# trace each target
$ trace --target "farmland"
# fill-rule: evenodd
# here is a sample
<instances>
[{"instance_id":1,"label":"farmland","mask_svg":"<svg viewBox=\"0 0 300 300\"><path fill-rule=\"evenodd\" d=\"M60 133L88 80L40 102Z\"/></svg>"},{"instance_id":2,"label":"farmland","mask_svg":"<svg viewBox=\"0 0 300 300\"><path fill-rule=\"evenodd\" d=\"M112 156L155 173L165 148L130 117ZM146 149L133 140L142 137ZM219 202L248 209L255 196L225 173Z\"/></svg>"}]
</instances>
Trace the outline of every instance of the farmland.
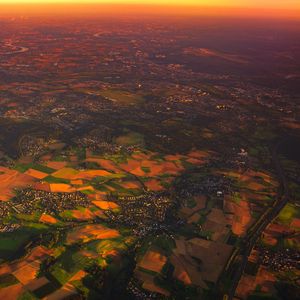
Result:
<instances>
[{"instance_id":1,"label":"farmland","mask_svg":"<svg viewBox=\"0 0 300 300\"><path fill-rule=\"evenodd\" d=\"M3 234L0 252L3 261L2 270L3 281L8 275L8 269L16 270L1 293L23 294L54 299L86 292L86 284L91 276L100 276L105 284L105 279L101 277L101 270L118 268L118 260L135 245L137 253L133 275L138 281L130 281L129 286L133 291L140 288L151 294L159 294L169 297L176 285L183 285L187 288L192 287L191 294L195 293L196 289L208 290L210 284L216 284L234 250L231 240L244 238L251 227L263 213L265 206L270 204L278 186L275 178L269 173L250 170L245 171L208 167L214 152L193 149L186 154L160 155L154 152L137 150L132 153L123 153L116 156L93 154L87 149L85 154L79 159L73 160L73 150L64 151L64 162L50 162L54 155L50 152L39 161L28 165L17 163L14 172L4 168L3 174L14 174L26 180L11 190L10 201L3 202L7 207L7 216L2 228L14 228L17 221L20 228L8 233ZM20 267L15 267L14 262L9 263L5 261L10 253L13 262L15 258L28 259L38 244L49 254L39 261L35 260L28 265L19 260ZM277 219L284 224L298 224L293 221L297 211L293 205L288 204L281 212ZM93 163L92 169L80 167L84 162ZM194 168L205 168L205 173L199 177L199 173ZM265 233L265 242L271 241L270 234ZM156 238L153 234L159 230L162 234ZM169 194L174 192L181 190L176 196ZM172 232L170 237L161 232ZM15 238L19 230L21 238ZM184 224L176 229L178 222ZM115 223L123 229L119 230Z\"/></svg>"},{"instance_id":2,"label":"farmland","mask_svg":"<svg viewBox=\"0 0 300 300\"><path fill-rule=\"evenodd\" d=\"M299 31L296 23L261 22L241 19L187 18L140 16L107 16L88 18L80 11L75 21L71 16L3 16L0 6L0 76L0 300L73 299L143 300L147 299L202 300L250 299L296 300L299 293L300 224L299 107Z\"/></svg>"}]
</instances>

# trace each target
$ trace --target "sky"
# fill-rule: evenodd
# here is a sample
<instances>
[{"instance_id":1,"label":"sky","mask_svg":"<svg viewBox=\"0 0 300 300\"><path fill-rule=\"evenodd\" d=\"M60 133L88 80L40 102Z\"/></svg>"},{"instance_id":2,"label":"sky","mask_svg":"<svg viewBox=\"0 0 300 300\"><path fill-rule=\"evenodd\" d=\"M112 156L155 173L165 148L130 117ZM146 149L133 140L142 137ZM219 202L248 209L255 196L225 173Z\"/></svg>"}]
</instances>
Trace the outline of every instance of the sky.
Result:
<instances>
[{"instance_id":1,"label":"sky","mask_svg":"<svg viewBox=\"0 0 300 300\"><path fill-rule=\"evenodd\" d=\"M86 12L90 9L89 13L93 13L100 11L88 8L88 3L114 5L113 9L101 10L104 12L112 11L115 13L117 9L122 13L125 11L134 10L135 15L139 12L154 13L161 12L169 14L182 14L223 15L251 16L260 17L276 17L291 18L300 20L300 0L0 0L0 15L17 11L21 13L32 11L36 13L55 11L58 13L64 13L71 14L71 10L75 14ZM64 10L61 8L63 4L73 7ZM82 4L83 10L79 8L74 4ZM46 6L51 4L51 9ZM58 10L58 5L54 4L61 4ZM149 5L154 6L151 9ZM36 4L44 4L42 6ZM31 4L30 9L28 4ZM128 7L123 9L123 6Z\"/></svg>"},{"instance_id":2,"label":"sky","mask_svg":"<svg viewBox=\"0 0 300 300\"><path fill-rule=\"evenodd\" d=\"M211 6L228 7L248 7L252 8L289 9L300 9L300 0L0 0L0 3L4 4L21 3L78 3L82 3L86 4L87 2L94 3L106 3L129 4L147 4L180 5Z\"/></svg>"}]
</instances>

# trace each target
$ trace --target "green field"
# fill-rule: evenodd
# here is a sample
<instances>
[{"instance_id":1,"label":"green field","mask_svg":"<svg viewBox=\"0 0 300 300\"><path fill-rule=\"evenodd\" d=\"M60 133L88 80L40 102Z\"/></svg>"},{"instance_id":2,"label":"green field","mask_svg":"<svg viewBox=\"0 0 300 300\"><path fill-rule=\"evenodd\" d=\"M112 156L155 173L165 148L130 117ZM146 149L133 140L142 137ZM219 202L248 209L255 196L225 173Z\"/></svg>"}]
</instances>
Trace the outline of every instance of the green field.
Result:
<instances>
[{"instance_id":1,"label":"green field","mask_svg":"<svg viewBox=\"0 0 300 300\"><path fill-rule=\"evenodd\" d=\"M41 228L27 227L28 228L23 228L15 231L12 233L2 233L0 236L0 259L9 260L22 255L25 253L25 246L28 244L43 231L40 230L45 228Z\"/></svg>"},{"instance_id":2,"label":"green field","mask_svg":"<svg viewBox=\"0 0 300 300\"><path fill-rule=\"evenodd\" d=\"M114 102L124 105L130 105L139 104L144 102L144 98L142 95L136 94L131 93L126 91L109 89L110 90L105 90L100 92L101 96L102 96Z\"/></svg>"},{"instance_id":3,"label":"green field","mask_svg":"<svg viewBox=\"0 0 300 300\"><path fill-rule=\"evenodd\" d=\"M14 169L22 173L26 172L28 169L32 169L45 173L50 174L54 172L55 172L55 170L46 166L34 163L25 164L19 163L18 163L14 166Z\"/></svg>"},{"instance_id":4,"label":"green field","mask_svg":"<svg viewBox=\"0 0 300 300\"><path fill-rule=\"evenodd\" d=\"M286 205L280 213L278 217L278 220L283 223L286 224L290 224L294 217L295 218L298 214L298 212L295 206L294 205L289 203L289 204Z\"/></svg>"},{"instance_id":5,"label":"green field","mask_svg":"<svg viewBox=\"0 0 300 300\"><path fill-rule=\"evenodd\" d=\"M115 140L117 144L126 146L135 145L143 145L144 143L144 139L143 135L142 135L138 133L129 131L129 132L116 138Z\"/></svg>"}]
</instances>

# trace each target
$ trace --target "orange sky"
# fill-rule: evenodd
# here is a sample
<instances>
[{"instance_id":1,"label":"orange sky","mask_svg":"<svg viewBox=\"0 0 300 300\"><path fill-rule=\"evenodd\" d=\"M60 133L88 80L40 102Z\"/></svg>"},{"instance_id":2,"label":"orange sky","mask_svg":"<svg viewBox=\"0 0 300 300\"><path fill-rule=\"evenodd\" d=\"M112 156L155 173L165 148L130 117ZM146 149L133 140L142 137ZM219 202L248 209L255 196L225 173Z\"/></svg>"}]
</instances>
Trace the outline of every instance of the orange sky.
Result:
<instances>
[{"instance_id":1,"label":"orange sky","mask_svg":"<svg viewBox=\"0 0 300 300\"><path fill-rule=\"evenodd\" d=\"M148 13L153 13L162 12L171 14L176 13L182 13L218 15L258 16L273 17L290 17L300 19L300 0L0 0L0 13L7 13L17 11L19 12L24 11L28 12L31 11L39 12L44 11L50 12L52 9L56 12L63 12L62 3L73 7L69 12L76 11L84 12L83 5L86 11L95 13L96 12L86 7L88 3L99 4L105 4L106 8L103 12L107 10L109 5L112 11L132 11L136 13L138 11L145 11ZM44 4L44 8L39 7L39 9L37 4ZM78 9L79 5L83 6Z\"/></svg>"},{"instance_id":2,"label":"orange sky","mask_svg":"<svg viewBox=\"0 0 300 300\"><path fill-rule=\"evenodd\" d=\"M103 3L132 4L149 4L172 5L192 5L205 6L234 7L242 7L265 8L269 8L300 9L300 0L0 0L0 3L12 4L13 3L72 3Z\"/></svg>"}]
</instances>

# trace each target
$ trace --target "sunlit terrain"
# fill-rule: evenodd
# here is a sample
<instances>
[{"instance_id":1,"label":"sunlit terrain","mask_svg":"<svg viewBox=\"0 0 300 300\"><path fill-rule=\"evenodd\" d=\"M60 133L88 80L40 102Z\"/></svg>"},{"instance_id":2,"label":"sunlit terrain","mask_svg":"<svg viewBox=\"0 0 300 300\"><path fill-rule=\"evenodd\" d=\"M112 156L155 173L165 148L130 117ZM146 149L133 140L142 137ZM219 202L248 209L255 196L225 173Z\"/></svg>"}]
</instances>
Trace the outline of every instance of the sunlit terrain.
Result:
<instances>
[{"instance_id":1,"label":"sunlit terrain","mask_svg":"<svg viewBox=\"0 0 300 300\"><path fill-rule=\"evenodd\" d=\"M300 22L298 1L246 1L239 3L232 1L145 2L133 5L127 1L87 4L74 1L36 5L27 1L0 1L0 300L73 299L161 299L190 300L194 299L295 300L299 298L300 252L300 118Z\"/></svg>"}]
</instances>

